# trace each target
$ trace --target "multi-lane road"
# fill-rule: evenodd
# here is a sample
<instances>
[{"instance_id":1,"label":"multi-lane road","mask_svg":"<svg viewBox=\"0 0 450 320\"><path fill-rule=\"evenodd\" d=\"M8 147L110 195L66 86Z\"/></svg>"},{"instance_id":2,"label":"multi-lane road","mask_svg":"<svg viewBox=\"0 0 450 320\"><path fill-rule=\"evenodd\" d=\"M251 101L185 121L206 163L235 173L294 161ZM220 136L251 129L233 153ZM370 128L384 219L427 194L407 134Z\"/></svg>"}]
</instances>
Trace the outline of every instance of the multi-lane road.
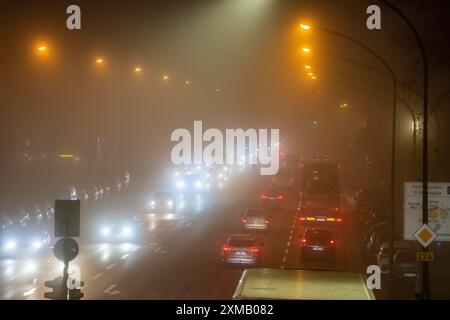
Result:
<instances>
[{"instance_id":1,"label":"multi-lane road","mask_svg":"<svg viewBox=\"0 0 450 320\"><path fill-rule=\"evenodd\" d=\"M83 291L86 299L230 299L245 267L228 267L221 264L220 254L221 248L229 234L243 232L239 215L246 209L257 205L260 193L269 184L266 180L243 179L234 183L241 187L223 191L205 211L195 214L185 214L177 220L165 221L152 218L144 213L142 217L145 222L146 236L144 241L137 243L95 243L82 236L80 241L80 255L72 262L80 267L82 280L86 283ZM344 220L336 231L337 241L336 259L301 261L298 244L298 236L303 231L296 218L295 209L296 199L291 195L286 204L286 208L274 211L270 231L257 234L264 245L262 267L300 269L298 268L361 271L360 243L352 210L344 205ZM42 299L45 291L44 281L52 279L62 273L62 264L55 259L51 252L37 258L24 257L14 260L0 260L1 278L0 299ZM118 210L115 204L104 202L101 209L90 208L87 214L96 215L95 211L113 207ZM141 211L135 206L129 206L128 211Z\"/></svg>"}]
</instances>

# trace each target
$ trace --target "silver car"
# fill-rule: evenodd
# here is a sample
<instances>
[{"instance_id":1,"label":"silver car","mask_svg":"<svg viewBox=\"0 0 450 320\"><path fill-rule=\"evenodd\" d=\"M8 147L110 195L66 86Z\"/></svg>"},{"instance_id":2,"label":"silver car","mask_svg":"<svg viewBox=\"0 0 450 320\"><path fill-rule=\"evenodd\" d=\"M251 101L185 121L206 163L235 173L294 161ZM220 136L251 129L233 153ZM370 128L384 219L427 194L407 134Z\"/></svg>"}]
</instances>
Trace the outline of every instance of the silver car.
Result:
<instances>
[{"instance_id":1,"label":"silver car","mask_svg":"<svg viewBox=\"0 0 450 320\"><path fill-rule=\"evenodd\" d=\"M271 220L271 216L270 212L265 210L259 209L247 209L242 215L241 220L244 228L250 230L268 230L270 226Z\"/></svg>"}]
</instances>

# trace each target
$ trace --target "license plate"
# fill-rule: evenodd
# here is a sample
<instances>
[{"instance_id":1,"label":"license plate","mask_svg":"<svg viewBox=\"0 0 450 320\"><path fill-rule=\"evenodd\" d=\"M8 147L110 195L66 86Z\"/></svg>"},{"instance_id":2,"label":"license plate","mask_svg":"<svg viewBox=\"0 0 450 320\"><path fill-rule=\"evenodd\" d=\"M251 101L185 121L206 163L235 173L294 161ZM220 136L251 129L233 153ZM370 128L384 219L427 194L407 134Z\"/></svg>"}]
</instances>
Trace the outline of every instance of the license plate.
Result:
<instances>
[{"instance_id":1,"label":"license plate","mask_svg":"<svg viewBox=\"0 0 450 320\"><path fill-rule=\"evenodd\" d=\"M414 277L417 275L414 273L405 273L404 276L407 277Z\"/></svg>"},{"instance_id":2,"label":"license plate","mask_svg":"<svg viewBox=\"0 0 450 320\"><path fill-rule=\"evenodd\" d=\"M236 255L240 256L244 256L247 254L244 252L236 252Z\"/></svg>"},{"instance_id":3,"label":"license plate","mask_svg":"<svg viewBox=\"0 0 450 320\"><path fill-rule=\"evenodd\" d=\"M325 249L321 247L315 247L311 249L314 251L322 251Z\"/></svg>"}]
</instances>

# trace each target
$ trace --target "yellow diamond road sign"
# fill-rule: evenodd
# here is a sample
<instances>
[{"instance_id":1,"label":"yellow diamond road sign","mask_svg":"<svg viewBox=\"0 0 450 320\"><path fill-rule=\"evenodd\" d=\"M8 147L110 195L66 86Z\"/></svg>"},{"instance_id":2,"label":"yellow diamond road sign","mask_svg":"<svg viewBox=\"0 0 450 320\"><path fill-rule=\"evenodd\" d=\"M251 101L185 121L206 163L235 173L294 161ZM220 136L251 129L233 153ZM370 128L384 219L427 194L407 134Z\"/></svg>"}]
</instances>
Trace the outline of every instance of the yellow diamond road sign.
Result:
<instances>
[{"instance_id":1,"label":"yellow diamond road sign","mask_svg":"<svg viewBox=\"0 0 450 320\"><path fill-rule=\"evenodd\" d=\"M427 224L423 224L416 232L414 236L424 248L428 247L431 243L437 236L433 231Z\"/></svg>"}]
</instances>

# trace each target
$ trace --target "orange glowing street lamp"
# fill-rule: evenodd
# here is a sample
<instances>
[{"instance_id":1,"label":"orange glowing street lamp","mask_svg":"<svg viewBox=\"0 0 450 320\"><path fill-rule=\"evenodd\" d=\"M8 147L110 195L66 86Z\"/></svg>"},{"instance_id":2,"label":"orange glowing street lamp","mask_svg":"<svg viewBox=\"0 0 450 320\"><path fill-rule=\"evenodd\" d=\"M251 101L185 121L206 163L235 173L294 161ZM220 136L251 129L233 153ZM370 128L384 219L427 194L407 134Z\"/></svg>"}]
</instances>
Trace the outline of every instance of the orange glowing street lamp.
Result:
<instances>
[{"instance_id":1,"label":"orange glowing street lamp","mask_svg":"<svg viewBox=\"0 0 450 320\"><path fill-rule=\"evenodd\" d=\"M306 47L302 47L301 50L303 53L308 53L312 50L310 48Z\"/></svg>"},{"instance_id":2,"label":"orange glowing street lamp","mask_svg":"<svg viewBox=\"0 0 450 320\"><path fill-rule=\"evenodd\" d=\"M134 72L137 73L141 73L142 72L142 68L140 66L136 66L135 68L134 66Z\"/></svg>"},{"instance_id":3,"label":"orange glowing street lamp","mask_svg":"<svg viewBox=\"0 0 450 320\"><path fill-rule=\"evenodd\" d=\"M313 68L309 65L305 65L305 69L311 70L309 69Z\"/></svg>"},{"instance_id":4,"label":"orange glowing street lamp","mask_svg":"<svg viewBox=\"0 0 450 320\"><path fill-rule=\"evenodd\" d=\"M169 76L166 74L165 73L162 77L163 80L165 81L169 80Z\"/></svg>"},{"instance_id":5,"label":"orange glowing street lamp","mask_svg":"<svg viewBox=\"0 0 450 320\"><path fill-rule=\"evenodd\" d=\"M308 25L304 24L300 24L299 28L300 26L300 30L301 29L305 31L309 30L311 27Z\"/></svg>"},{"instance_id":6,"label":"orange glowing street lamp","mask_svg":"<svg viewBox=\"0 0 450 320\"><path fill-rule=\"evenodd\" d=\"M96 63L99 65L103 64L104 60L104 59L99 57L99 58L96 59Z\"/></svg>"}]
</instances>

